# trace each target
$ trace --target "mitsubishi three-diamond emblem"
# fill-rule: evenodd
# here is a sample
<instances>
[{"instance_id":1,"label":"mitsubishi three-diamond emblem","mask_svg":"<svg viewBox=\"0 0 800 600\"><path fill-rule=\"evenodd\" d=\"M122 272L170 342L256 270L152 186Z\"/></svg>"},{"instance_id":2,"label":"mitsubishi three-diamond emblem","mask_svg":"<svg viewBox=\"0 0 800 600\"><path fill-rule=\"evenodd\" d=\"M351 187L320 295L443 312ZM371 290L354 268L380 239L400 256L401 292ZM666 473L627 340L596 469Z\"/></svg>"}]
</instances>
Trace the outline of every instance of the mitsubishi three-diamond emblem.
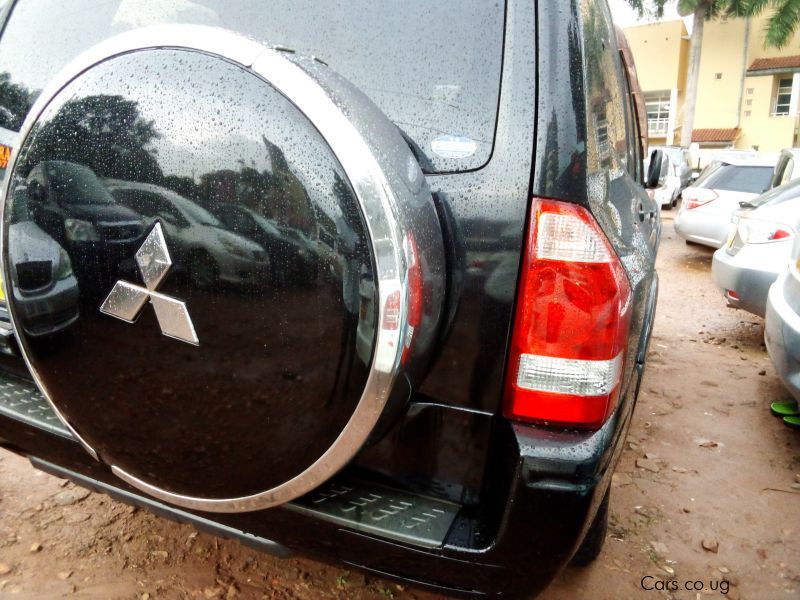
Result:
<instances>
[{"instance_id":1,"label":"mitsubishi three-diamond emblem","mask_svg":"<svg viewBox=\"0 0 800 600\"><path fill-rule=\"evenodd\" d=\"M160 223L157 223L136 253L136 261L146 288L123 280L117 281L113 288L100 307L101 312L130 323L135 322L148 300L153 306L161 330L164 335L195 345L199 345L199 341L185 303L155 290L171 268L172 263Z\"/></svg>"}]
</instances>

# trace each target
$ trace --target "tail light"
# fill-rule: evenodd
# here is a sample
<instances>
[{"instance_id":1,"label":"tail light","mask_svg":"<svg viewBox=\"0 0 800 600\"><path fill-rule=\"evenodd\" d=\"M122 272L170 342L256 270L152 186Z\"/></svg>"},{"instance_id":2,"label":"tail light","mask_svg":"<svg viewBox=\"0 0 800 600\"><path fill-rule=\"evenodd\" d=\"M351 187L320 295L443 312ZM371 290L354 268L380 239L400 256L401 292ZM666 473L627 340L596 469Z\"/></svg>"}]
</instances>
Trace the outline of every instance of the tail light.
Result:
<instances>
[{"instance_id":1,"label":"tail light","mask_svg":"<svg viewBox=\"0 0 800 600\"><path fill-rule=\"evenodd\" d=\"M408 317L408 328L400 363L405 364L414 342L415 335L422 321L423 313L423 299L424 289L421 265L417 244L413 233L409 232L406 239L407 255L409 260L408 273L409 304Z\"/></svg>"},{"instance_id":2,"label":"tail light","mask_svg":"<svg viewBox=\"0 0 800 600\"><path fill-rule=\"evenodd\" d=\"M611 413L619 395L630 323L631 291L626 274L613 249L591 214L580 206L547 199L534 199L519 287L505 389L504 414L509 419L590 428L598 428Z\"/></svg>"},{"instance_id":3,"label":"tail light","mask_svg":"<svg viewBox=\"0 0 800 600\"><path fill-rule=\"evenodd\" d=\"M740 237L745 244L759 244L772 242L790 238L794 236L794 230L792 226L784 223L742 217L738 219L737 228Z\"/></svg>"},{"instance_id":4,"label":"tail light","mask_svg":"<svg viewBox=\"0 0 800 600\"><path fill-rule=\"evenodd\" d=\"M682 194L682 206L686 209L693 209L708 203L718 198L718 194L713 190L705 188L693 188L690 190L685 190Z\"/></svg>"}]
</instances>

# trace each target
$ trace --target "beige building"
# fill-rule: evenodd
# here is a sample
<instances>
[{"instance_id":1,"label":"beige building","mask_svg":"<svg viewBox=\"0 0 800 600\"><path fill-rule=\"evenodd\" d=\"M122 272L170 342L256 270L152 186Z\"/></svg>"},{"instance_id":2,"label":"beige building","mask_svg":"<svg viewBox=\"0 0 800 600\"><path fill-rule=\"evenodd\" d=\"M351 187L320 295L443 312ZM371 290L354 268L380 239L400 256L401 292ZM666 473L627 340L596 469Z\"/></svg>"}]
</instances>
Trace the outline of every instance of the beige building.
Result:
<instances>
[{"instance_id":1,"label":"beige building","mask_svg":"<svg viewBox=\"0 0 800 600\"><path fill-rule=\"evenodd\" d=\"M678 117L683 105L689 49L688 33L682 19L627 28L624 30L634 58L640 84L645 95L648 120L648 134L652 144L670 144L677 143L680 137Z\"/></svg>"},{"instance_id":2,"label":"beige building","mask_svg":"<svg viewBox=\"0 0 800 600\"><path fill-rule=\"evenodd\" d=\"M770 152L798 145L798 116L800 105L800 34L796 34L783 49L765 48L763 35L768 16L715 20L705 23L694 128L692 138L703 149L753 149ZM647 106L650 144L679 144L689 47L688 33L682 21L676 20L627 28L625 32L633 53Z\"/></svg>"}]
</instances>

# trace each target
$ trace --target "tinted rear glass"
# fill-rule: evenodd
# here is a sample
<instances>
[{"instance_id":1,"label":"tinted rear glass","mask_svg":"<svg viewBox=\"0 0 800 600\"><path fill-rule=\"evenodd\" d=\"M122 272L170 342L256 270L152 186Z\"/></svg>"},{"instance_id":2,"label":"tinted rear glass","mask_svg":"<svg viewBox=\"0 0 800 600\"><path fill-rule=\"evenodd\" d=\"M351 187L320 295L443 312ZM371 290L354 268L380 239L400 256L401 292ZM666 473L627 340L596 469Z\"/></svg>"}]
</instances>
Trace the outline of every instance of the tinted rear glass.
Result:
<instances>
[{"instance_id":1,"label":"tinted rear glass","mask_svg":"<svg viewBox=\"0 0 800 600\"><path fill-rule=\"evenodd\" d=\"M259 40L320 58L366 93L405 134L427 172L469 170L487 163L492 149L500 87L505 3L480 0L456 0L389 2L370 0L330 0L304 4L291 0L236 0L183 0L176 2L153 0L21 0L14 8L0 42L0 126L17 132L32 102L52 76L79 53L116 33L150 25L174 23L212 25L244 33ZM475 150L466 157L451 158L435 153L432 144L443 154L454 145Z\"/></svg>"},{"instance_id":2,"label":"tinted rear glass","mask_svg":"<svg viewBox=\"0 0 800 600\"><path fill-rule=\"evenodd\" d=\"M760 194L769 189L773 173L773 166L741 166L722 163L709 169L696 181L695 186L730 191Z\"/></svg>"},{"instance_id":3,"label":"tinted rear glass","mask_svg":"<svg viewBox=\"0 0 800 600\"><path fill-rule=\"evenodd\" d=\"M47 164L46 169L50 186L61 204L114 204L113 198L92 170L78 164L62 161L52 161Z\"/></svg>"}]
</instances>

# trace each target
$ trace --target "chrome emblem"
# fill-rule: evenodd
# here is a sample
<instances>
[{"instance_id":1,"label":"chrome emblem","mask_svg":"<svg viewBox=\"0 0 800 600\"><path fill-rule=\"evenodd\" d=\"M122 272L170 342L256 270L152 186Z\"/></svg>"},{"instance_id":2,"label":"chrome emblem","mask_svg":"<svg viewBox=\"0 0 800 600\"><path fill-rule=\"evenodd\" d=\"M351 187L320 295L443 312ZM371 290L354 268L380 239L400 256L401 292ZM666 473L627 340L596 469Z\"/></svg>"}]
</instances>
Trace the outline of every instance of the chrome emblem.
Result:
<instances>
[{"instance_id":1,"label":"chrome emblem","mask_svg":"<svg viewBox=\"0 0 800 600\"><path fill-rule=\"evenodd\" d=\"M113 288L100 307L100 312L134 324L148 300L153 306L161 330L164 335L195 345L199 345L199 341L185 303L155 290L171 268L172 263L160 222L156 224L134 256L146 288L121 280L116 282Z\"/></svg>"}]
</instances>

